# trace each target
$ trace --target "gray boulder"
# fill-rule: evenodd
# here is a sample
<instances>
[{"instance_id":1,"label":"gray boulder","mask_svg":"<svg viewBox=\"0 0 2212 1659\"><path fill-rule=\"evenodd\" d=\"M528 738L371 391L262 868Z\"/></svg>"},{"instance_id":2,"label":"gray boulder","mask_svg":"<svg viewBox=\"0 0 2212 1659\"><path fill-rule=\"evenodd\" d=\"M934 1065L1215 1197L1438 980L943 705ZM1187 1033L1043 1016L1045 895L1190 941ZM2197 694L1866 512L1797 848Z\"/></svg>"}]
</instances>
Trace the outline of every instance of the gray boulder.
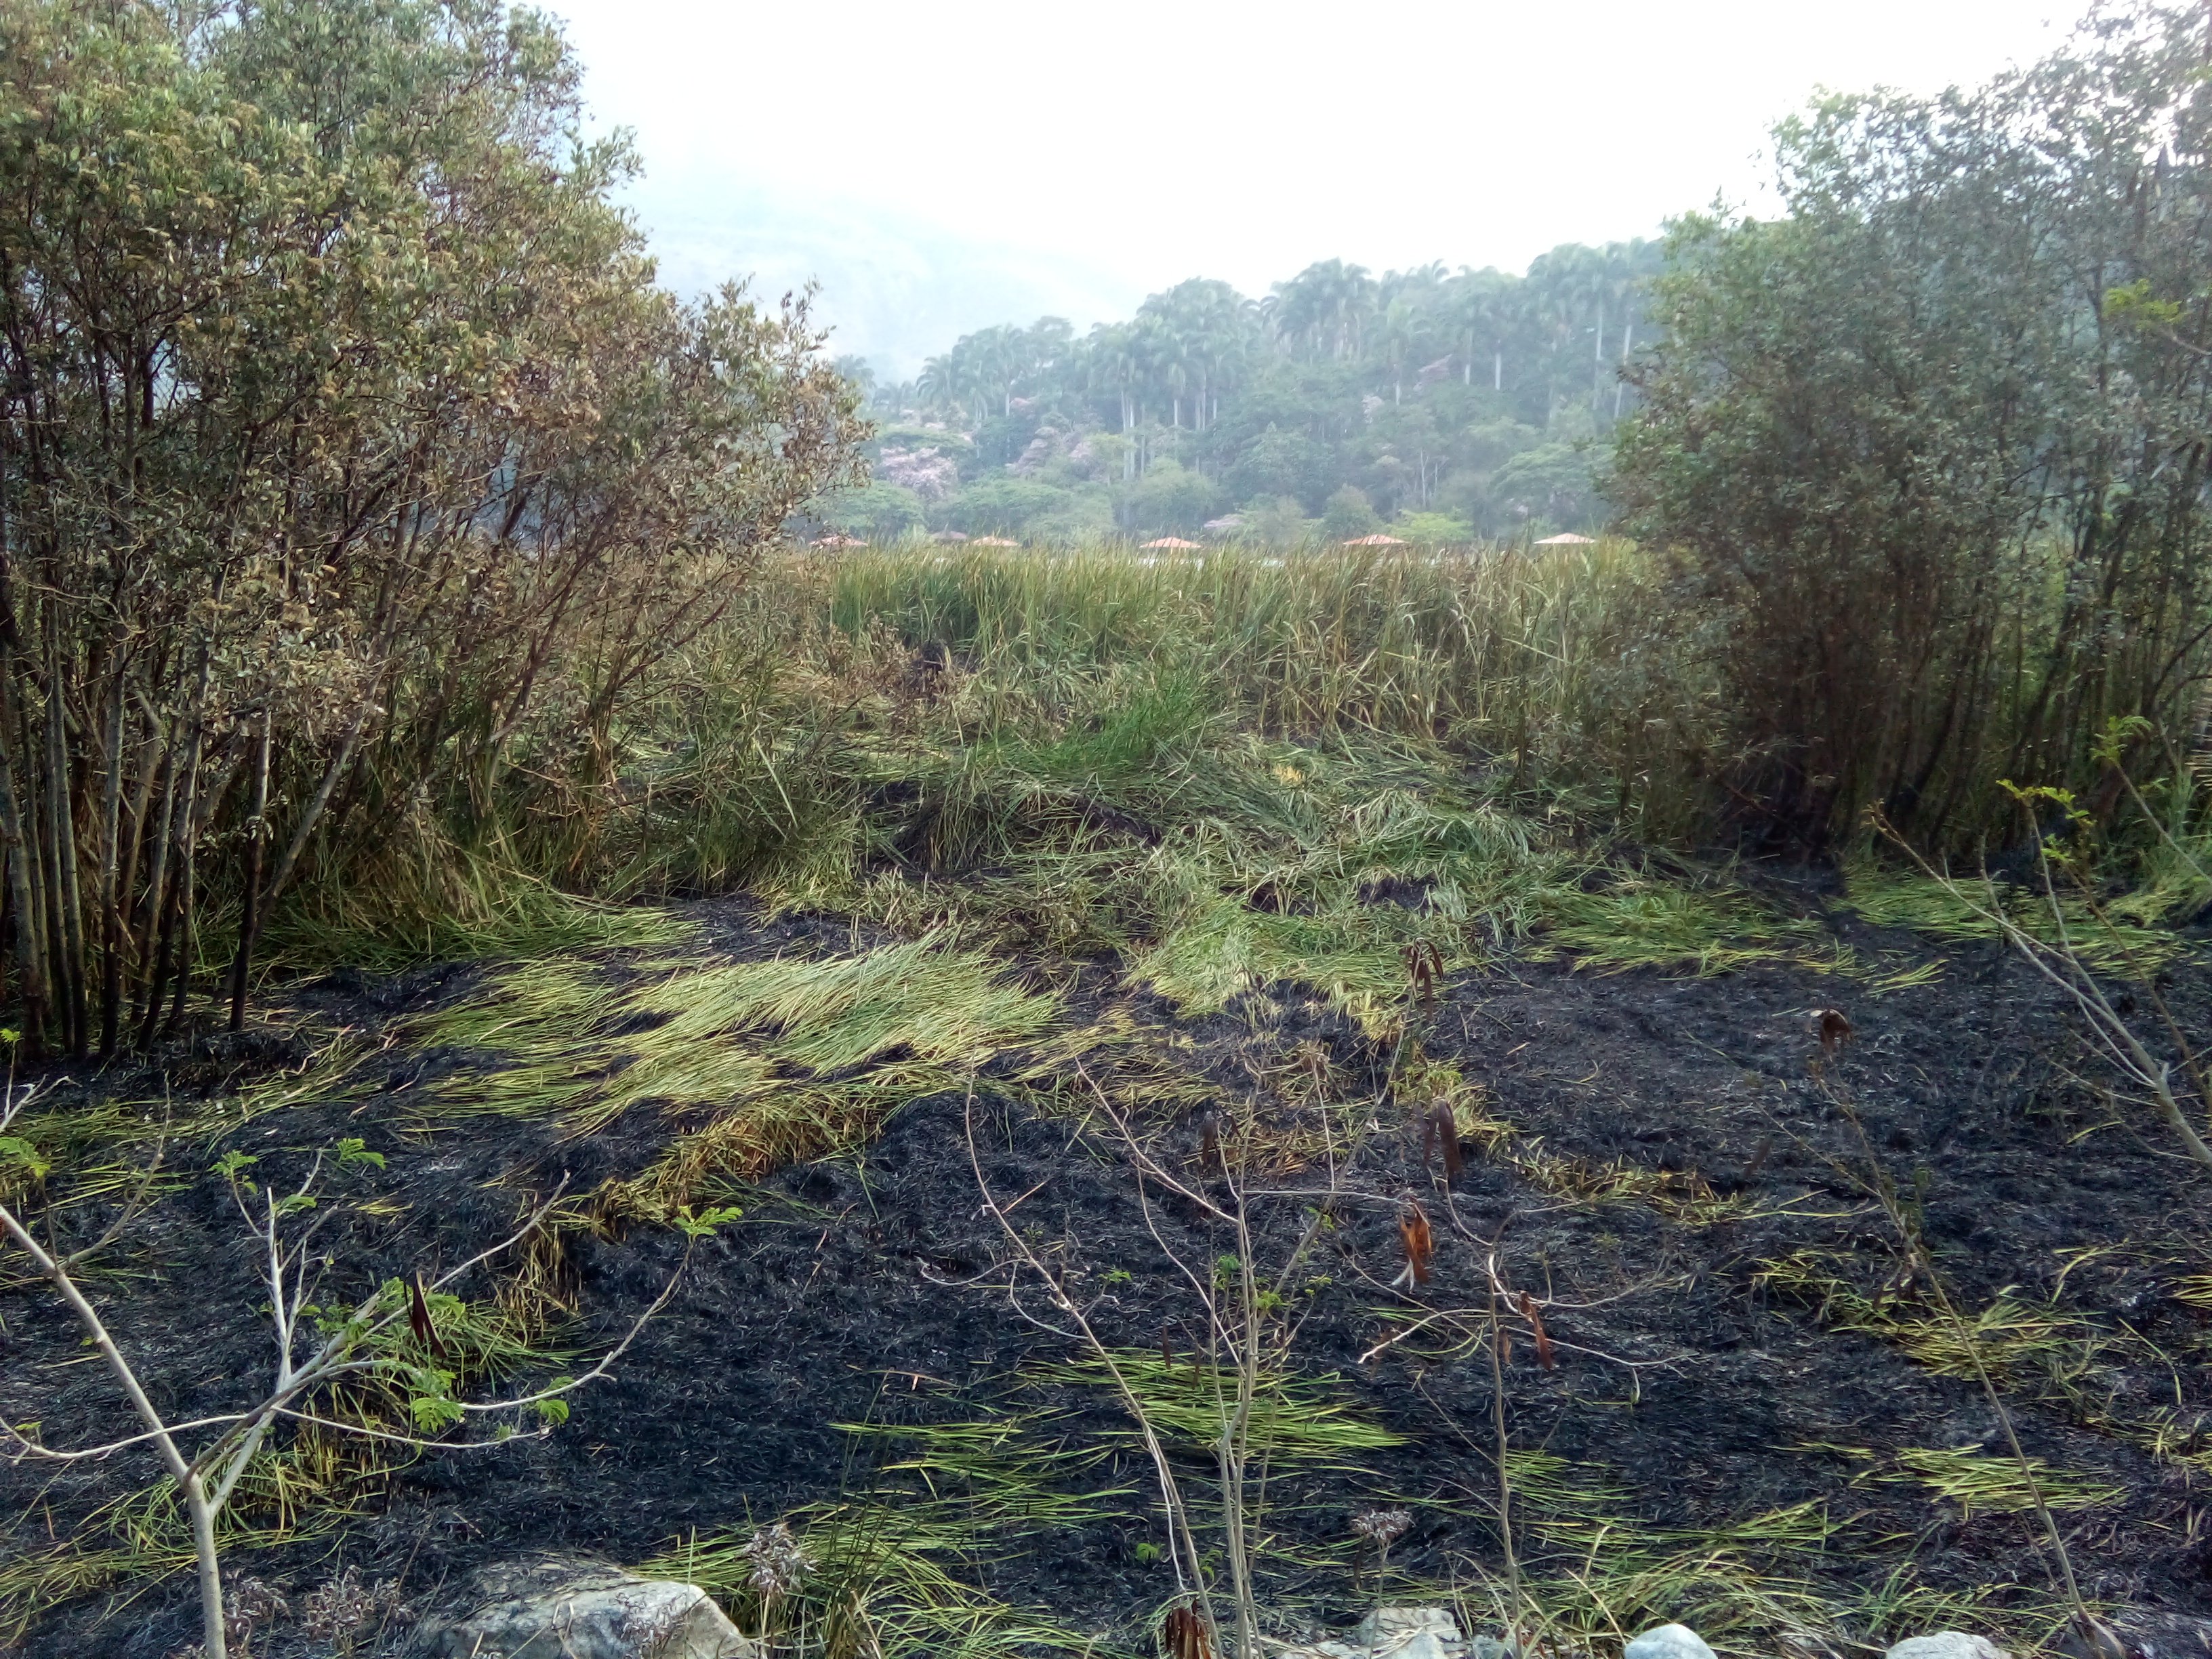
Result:
<instances>
[{"instance_id":1,"label":"gray boulder","mask_svg":"<svg viewBox=\"0 0 2212 1659\"><path fill-rule=\"evenodd\" d=\"M1981 1636L1954 1631L1945 1631L1899 1641L1887 1650L1886 1659L2011 1659L2011 1655Z\"/></svg>"},{"instance_id":2,"label":"gray boulder","mask_svg":"<svg viewBox=\"0 0 2212 1659\"><path fill-rule=\"evenodd\" d=\"M1626 1644L1623 1659L1716 1659L1712 1650L1695 1631L1678 1623L1670 1623L1644 1632Z\"/></svg>"},{"instance_id":3,"label":"gray boulder","mask_svg":"<svg viewBox=\"0 0 2212 1659\"><path fill-rule=\"evenodd\" d=\"M644 1578L603 1564L550 1559L507 1565L479 1573L451 1612L423 1618L404 1651L413 1659L760 1659L757 1644L742 1635L705 1592L692 1583Z\"/></svg>"}]
</instances>

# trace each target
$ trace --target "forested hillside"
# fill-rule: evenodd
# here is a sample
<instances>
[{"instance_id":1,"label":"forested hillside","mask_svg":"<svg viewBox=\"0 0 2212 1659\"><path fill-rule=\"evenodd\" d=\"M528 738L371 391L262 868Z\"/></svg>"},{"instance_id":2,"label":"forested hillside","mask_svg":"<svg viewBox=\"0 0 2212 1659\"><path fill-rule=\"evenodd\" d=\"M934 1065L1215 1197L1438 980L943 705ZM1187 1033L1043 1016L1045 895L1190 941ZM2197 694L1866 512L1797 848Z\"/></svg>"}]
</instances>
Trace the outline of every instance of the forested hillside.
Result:
<instances>
[{"instance_id":1,"label":"forested hillside","mask_svg":"<svg viewBox=\"0 0 2212 1659\"><path fill-rule=\"evenodd\" d=\"M880 423L873 484L826 503L822 521L842 532L884 539L919 529L1070 539L1115 532L1236 534L1276 543L1354 536L1388 523L1409 540L1445 541L1593 526L1605 513L1592 479L1600 446L1634 400L1621 373L1651 331L1646 288L1659 265L1659 245L1641 240L1598 248L1566 245L1537 258L1524 276L1432 264L1379 276L1337 259L1316 264L1256 301L1218 281L1194 277L1146 300L1134 318L1078 335L1060 318L964 336L909 384L877 385L865 364L848 358L839 367L866 386Z\"/></svg>"}]
</instances>

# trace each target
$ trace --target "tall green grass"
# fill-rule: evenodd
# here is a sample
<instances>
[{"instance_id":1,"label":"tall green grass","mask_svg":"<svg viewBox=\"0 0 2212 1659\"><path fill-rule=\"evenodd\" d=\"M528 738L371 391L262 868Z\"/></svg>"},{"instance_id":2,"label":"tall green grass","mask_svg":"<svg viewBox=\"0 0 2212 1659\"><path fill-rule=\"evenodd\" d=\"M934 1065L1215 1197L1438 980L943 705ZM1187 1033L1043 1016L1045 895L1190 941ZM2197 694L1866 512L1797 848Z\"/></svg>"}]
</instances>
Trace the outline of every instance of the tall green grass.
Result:
<instances>
[{"instance_id":1,"label":"tall green grass","mask_svg":"<svg viewBox=\"0 0 2212 1659\"><path fill-rule=\"evenodd\" d=\"M994 683L994 691L1050 705L1085 678L1135 661L1174 665L1211 690L1222 706L1269 732L1310 732L1352 726L1403 735L1452 736L1472 749L1556 767L1593 740L1643 747L1617 716L1638 689L1620 655L1651 585L1649 567L1627 544L1607 540L1592 547L1453 556L1364 549L1267 555L1243 549L1149 560L1110 548L1064 552L876 550L838 562L830 580L830 617L853 640L886 629L908 647L940 643ZM1691 716L1695 698L1668 713Z\"/></svg>"},{"instance_id":2,"label":"tall green grass","mask_svg":"<svg viewBox=\"0 0 2212 1659\"><path fill-rule=\"evenodd\" d=\"M1714 969L1810 948L1809 933L1736 896L1644 878L1619 848L1700 845L1727 818L1728 720L1708 644L1670 603L1659 563L1623 541L1581 547L1447 556L1412 550L1218 550L1155 558L1108 546L1055 550L908 547L776 556L737 594L720 622L659 664L604 730L579 734L554 696L500 787L378 815L364 849L322 860L273 928L279 966L344 954L383 963L428 955L519 955L626 939L597 902L750 891L770 904L943 933L982 948L1121 957L1186 1008L1205 1011L1275 976L1309 979L1355 1008L1388 994L1406 948L1430 945L1460 963L1548 929L1578 963ZM1370 902L1393 884L1422 900L1396 908ZM2193 874L2168 883L2177 906L2203 885Z\"/></svg>"},{"instance_id":3,"label":"tall green grass","mask_svg":"<svg viewBox=\"0 0 2212 1659\"><path fill-rule=\"evenodd\" d=\"M656 897L769 882L794 890L839 870L896 863L941 870L988 864L1058 828L1074 842L1182 812L1279 812L1287 798L1250 769L1214 763L1223 744L1255 738L1300 742L1389 739L1482 775L1541 810L1566 793L1648 837L1690 834L1705 813L1707 689L1668 678L1669 660L1643 641L1653 576L1625 543L1448 558L1408 552L1219 553L1150 562L1119 550L873 550L839 559L793 551L760 569L716 625L659 664L604 732L579 732L569 713L581 696L548 696L496 793L458 779L447 796L384 798L371 769L347 845L327 847L274 926L283 954L295 962L356 939L369 955L483 954L575 927L558 896Z\"/></svg>"}]
</instances>

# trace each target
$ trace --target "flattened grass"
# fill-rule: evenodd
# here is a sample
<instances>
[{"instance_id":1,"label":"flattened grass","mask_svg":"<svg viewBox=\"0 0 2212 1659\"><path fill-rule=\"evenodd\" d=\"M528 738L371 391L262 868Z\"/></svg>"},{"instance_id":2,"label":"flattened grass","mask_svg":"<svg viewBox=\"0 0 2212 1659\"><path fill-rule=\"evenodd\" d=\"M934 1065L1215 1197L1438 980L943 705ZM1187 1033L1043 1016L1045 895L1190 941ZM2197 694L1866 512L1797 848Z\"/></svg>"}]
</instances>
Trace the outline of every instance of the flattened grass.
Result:
<instances>
[{"instance_id":1,"label":"flattened grass","mask_svg":"<svg viewBox=\"0 0 2212 1659\"><path fill-rule=\"evenodd\" d=\"M908 1101L966 1085L988 1061L1060 1038L1050 1059L1065 1062L1071 1041L1058 994L1024 989L998 963L931 934L850 956L734 962L712 958L650 962L623 970L590 959L561 957L520 964L496 975L483 994L428 1017L412 1035L421 1047L470 1050L475 1061L409 1096L408 1112L424 1127L450 1126L482 1115L553 1119L569 1134L591 1134L641 1107L657 1108L672 1126L668 1146L651 1168L602 1194L600 1212L666 1220L684 1211L709 1177L750 1181L788 1163L857 1148Z\"/></svg>"},{"instance_id":2,"label":"flattened grass","mask_svg":"<svg viewBox=\"0 0 2212 1659\"><path fill-rule=\"evenodd\" d=\"M2067 943L2086 964L2100 973L2138 977L2157 971L2185 947L2179 936L2157 924L2161 895L2146 892L2104 908L2101 915L2083 896L2059 889L2056 906L2044 891L1966 876L1952 885L1916 872L1863 860L1846 864L1848 902L1864 919L1880 925L1905 928L1942 941L1999 944L2004 934L1988 910L1996 907L2027 933L2048 944Z\"/></svg>"},{"instance_id":3,"label":"flattened grass","mask_svg":"<svg viewBox=\"0 0 2212 1659\"><path fill-rule=\"evenodd\" d=\"M1754 1277L1761 1285L1811 1306L1824 1326L1869 1334L1890 1343L1938 1375L1977 1380L1983 1366L1999 1381L2044 1373L2078 1355L2093 1334L2052 1303L2032 1303L2009 1290L1999 1293L1962 1324L1915 1297L1869 1295L1835 1271L1835 1259L1827 1252L1806 1248L1762 1265Z\"/></svg>"},{"instance_id":4,"label":"flattened grass","mask_svg":"<svg viewBox=\"0 0 2212 1659\"><path fill-rule=\"evenodd\" d=\"M680 1577L709 1589L748 1632L774 1632L802 1656L876 1653L886 1659L940 1654L998 1659L1044 1653L1099 1653L1101 1644L1040 1610L1009 1602L983 1587L991 1564L1020 1553L1028 1540L1118 1518L1136 1495L1129 1488L1097 1484L1111 1448L1069 1445L1064 1427L1049 1413L1022 1411L940 1425L840 1424L860 1452L882 1456L860 1492L799 1509L787 1517L811 1565L791 1595L765 1596L752 1580L752 1562L744 1553L755 1528L732 1528L677 1541L641 1571Z\"/></svg>"},{"instance_id":5,"label":"flattened grass","mask_svg":"<svg viewBox=\"0 0 2212 1659\"><path fill-rule=\"evenodd\" d=\"M434 1015L421 1029L426 1044L491 1050L501 1063L458 1075L428 1091L424 1108L439 1117L484 1112L562 1117L579 1133L599 1127L646 1100L675 1109L754 1105L781 1083L846 1087L865 1071L878 1088L890 1076L911 1091L950 1085L1005 1048L1037 1041L1056 1027L1058 999L1014 986L997 963L928 936L847 957L669 964L627 988L611 988L599 965L568 958L525 964L499 975L488 994Z\"/></svg>"}]
</instances>

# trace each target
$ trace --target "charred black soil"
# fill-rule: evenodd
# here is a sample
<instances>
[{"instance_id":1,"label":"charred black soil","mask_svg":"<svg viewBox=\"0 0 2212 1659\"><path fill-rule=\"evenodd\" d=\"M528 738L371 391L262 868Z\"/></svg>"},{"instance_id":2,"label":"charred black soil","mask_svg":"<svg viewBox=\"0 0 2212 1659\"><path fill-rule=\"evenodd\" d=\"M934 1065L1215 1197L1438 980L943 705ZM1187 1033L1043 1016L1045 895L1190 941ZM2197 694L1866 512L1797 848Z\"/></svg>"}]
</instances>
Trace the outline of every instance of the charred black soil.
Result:
<instances>
[{"instance_id":1,"label":"charred black soil","mask_svg":"<svg viewBox=\"0 0 2212 1659\"><path fill-rule=\"evenodd\" d=\"M419 1604L478 1563L547 1547L645 1562L790 1513L823 1529L971 1505L971 1530L932 1558L975 1590L1130 1646L1175 1589L1151 1466L1056 1297L1064 1294L1164 1401L1208 1379L1202 1290L1262 1279L1286 1356L1270 1382L1286 1413L1259 1528L1266 1597L1289 1619L1352 1617L1379 1586L1470 1593L1501 1573L1488 1261L1506 1292L1504 1391L1520 1565L1530 1583L1638 1616L1684 1617L1741 1650L1787 1622L1894 1639L1979 1603L1983 1626L2031 1640L2051 1627L2052 1566L1969 1352L1990 1367L2063 1525L2086 1594L2133 1615L2212 1616L2212 1559L2202 1534L2212 1277L2197 1170L2097 1089L2056 995L1991 946L1940 951L1844 918L1845 943L1940 971L1891 990L1778 959L1704 978L1516 957L1446 980L1434 1003L1364 1027L1303 986L1282 983L1192 1021L1093 964L1010 967L1115 1036L1043 1090L994 1060L968 1086L912 1098L859 1151L715 1189L744 1212L699 1239L636 1218L569 1227L541 1266L572 1313L548 1339L583 1357L616 1340L681 1271L672 1300L552 1432L466 1451L368 1461L314 1499L249 1511L232 1565L299 1596L350 1563ZM495 1050L422 1047L409 1022L478 992L483 975L465 966L381 981L347 974L301 987L255 1043L205 1041L163 1067L54 1087L44 1110L88 1114L102 1100L185 1123L164 1153L172 1187L87 1275L161 1407L186 1419L237 1406L270 1365L262 1295L216 1156L241 1148L271 1180L346 1135L386 1160L331 1179L331 1299L459 1260L512 1229L535 1195L592 1194L647 1170L683 1127L648 1103L584 1136L548 1115L427 1121L409 1103L441 1079L503 1064ZM42 1286L16 1282L1 1294L0 1410L64 1445L129 1431L113 1382ZM193 1639L198 1612L173 1543L164 1577L120 1554L34 1613L24 1653L167 1656ZM17 1565L128 1544L112 1508L159 1474L142 1448L82 1468L1 1471ZM844 922L763 924L741 904L695 910L700 955L843 954L868 945ZM1058 1508L1007 1509L1008 1476L930 1463L931 1431L981 1422ZM1908 1275L1878 1185L1928 1242L1971 1340ZM1374 1504L1412 1513L1382 1578L1349 1519ZM2185 960L2168 994L2186 1030L2212 1029L2212 980ZM1212 1463L1195 1436L1173 1443L1194 1505L1212 1513ZM1228 1224L1224 1156L1242 1160L1253 1234L1247 1263ZM1407 1282L1403 1220L1418 1203L1435 1242L1426 1283ZM1422 1133L1446 1105L1466 1161L1455 1178ZM64 1241L98 1231L113 1195L58 1212ZM258 1114L225 1130L209 1112L252 1086ZM1145 1053L1159 1090L1109 1075L1121 1051ZM1813 1011L1832 1006L1853 1030L1825 1053ZM279 1625L256 1652L321 1652ZM984 1191L1057 1287L1019 1261ZM1200 1201L1139 1170L1132 1139ZM522 1363L517 1383L589 1361ZM647 970L612 952L610 986Z\"/></svg>"}]
</instances>

